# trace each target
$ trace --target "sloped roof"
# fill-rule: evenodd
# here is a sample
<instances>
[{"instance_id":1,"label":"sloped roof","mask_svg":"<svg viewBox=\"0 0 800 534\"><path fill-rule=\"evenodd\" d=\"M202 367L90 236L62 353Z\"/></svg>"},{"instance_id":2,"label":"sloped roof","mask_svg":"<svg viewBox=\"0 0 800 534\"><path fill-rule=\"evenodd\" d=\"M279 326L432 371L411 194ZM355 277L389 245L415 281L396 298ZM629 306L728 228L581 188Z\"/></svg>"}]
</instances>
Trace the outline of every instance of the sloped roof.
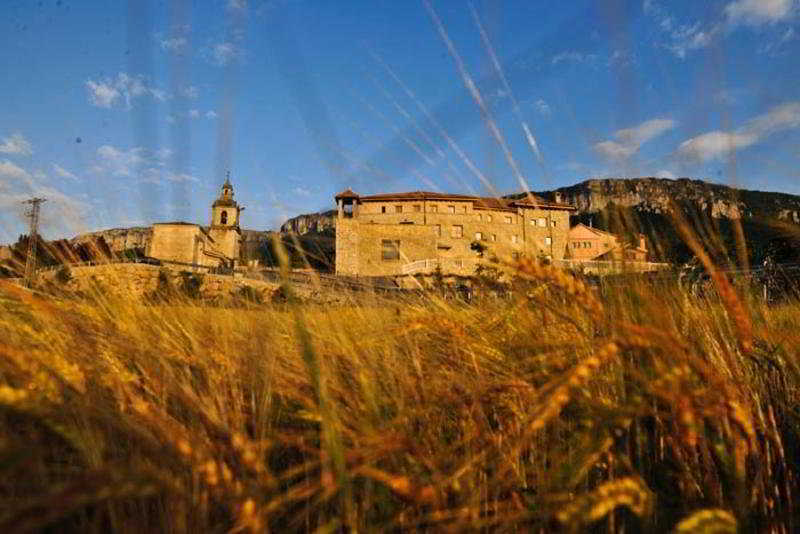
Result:
<instances>
[{"instance_id":1,"label":"sloped roof","mask_svg":"<svg viewBox=\"0 0 800 534\"><path fill-rule=\"evenodd\" d=\"M469 195L424 191L401 192L359 196L348 189L339 194L334 198L357 198L362 202L417 200L431 200L473 202L476 208L485 209L512 210L516 207L536 207L575 210L573 206L566 204L549 202L533 195L518 199L490 197L481 197L473 195Z\"/></svg>"}]
</instances>

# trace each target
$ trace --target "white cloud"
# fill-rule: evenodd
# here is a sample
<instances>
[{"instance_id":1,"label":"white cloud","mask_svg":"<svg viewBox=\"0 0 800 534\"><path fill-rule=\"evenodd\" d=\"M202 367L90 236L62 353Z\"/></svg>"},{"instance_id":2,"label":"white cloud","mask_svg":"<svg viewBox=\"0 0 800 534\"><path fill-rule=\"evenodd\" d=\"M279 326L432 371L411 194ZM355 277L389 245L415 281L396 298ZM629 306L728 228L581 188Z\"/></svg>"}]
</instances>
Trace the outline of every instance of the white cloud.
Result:
<instances>
[{"instance_id":1,"label":"white cloud","mask_svg":"<svg viewBox=\"0 0 800 534\"><path fill-rule=\"evenodd\" d=\"M673 180L677 178L675 174L668 170L660 170L654 174L654 177L663 178L673 179Z\"/></svg>"},{"instance_id":2,"label":"white cloud","mask_svg":"<svg viewBox=\"0 0 800 534\"><path fill-rule=\"evenodd\" d=\"M57 164L53 164L53 169L56 175L63 178L67 178L78 181L80 179L76 175L60 166Z\"/></svg>"},{"instance_id":3,"label":"white cloud","mask_svg":"<svg viewBox=\"0 0 800 534\"><path fill-rule=\"evenodd\" d=\"M216 119L218 116L219 115L215 112L216 111L210 110L206 112L205 116L209 119Z\"/></svg>"},{"instance_id":4,"label":"white cloud","mask_svg":"<svg viewBox=\"0 0 800 534\"><path fill-rule=\"evenodd\" d=\"M549 116L551 113L551 109L548 103L542 99L538 99L534 104L536 111L540 114L544 116Z\"/></svg>"},{"instance_id":5,"label":"white cloud","mask_svg":"<svg viewBox=\"0 0 800 534\"><path fill-rule=\"evenodd\" d=\"M717 23L704 25L699 22L691 24L680 24L657 0L645 0L643 4L643 12L654 20L665 39L660 45L680 58L684 58L688 52L704 48L710 45L723 28Z\"/></svg>"},{"instance_id":6,"label":"white cloud","mask_svg":"<svg viewBox=\"0 0 800 534\"><path fill-rule=\"evenodd\" d=\"M736 0L725 6L725 13L729 21L735 24L744 24L754 26L764 24L773 24L782 20L790 16L795 5L795 0Z\"/></svg>"},{"instance_id":7,"label":"white cloud","mask_svg":"<svg viewBox=\"0 0 800 534\"><path fill-rule=\"evenodd\" d=\"M199 89L195 86L190 86L192 85L181 88L178 93L185 98L194 99L198 98L199 94Z\"/></svg>"},{"instance_id":8,"label":"white cloud","mask_svg":"<svg viewBox=\"0 0 800 534\"><path fill-rule=\"evenodd\" d=\"M14 133L9 137L3 138L2 143L0 146L0 153L13 154L17 155L30 156L33 152L31 143L27 141L21 133Z\"/></svg>"},{"instance_id":9,"label":"white cloud","mask_svg":"<svg viewBox=\"0 0 800 534\"><path fill-rule=\"evenodd\" d=\"M227 5L228 8L234 11L246 11L248 6L248 0L228 0Z\"/></svg>"},{"instance_id":10,"label":"white cloud","mask_svg":"<svg viewBox=\"0 0 800 534\"><path fill-rule=\"evenodd\" d=\"M27 171L8 160L0 161L0 176L2 177L28 181L32 179L31 175Z\"/></svg>"},{"instance_id":11,"label":"white cloud","mask_svg":"<svg viewBox=\"0 0 800 534\"><path fill-rule=\"evenodd\" d=\"M292 193L298 196L308 197L311 195L311 191L309 189L299 186L296 187L292 189Z\"/></svg>"},{"instance_id":12,"label":"white cloud","mask_svg":"<svg viewBox=\"0 0 800 534\"><path fill-rule=\"evenodd\" d=\"M192 118L199 118L200 116L200 111L196 109L191 109L189 112L189 117Z\"/></svg>"},{"instance_id":13,"label":"white cloud","mask_svg":"<svg viewBox=\"0 0 800 534\"><path fill-rule=\"evenodd\" d=\"M219 66L224 66L240 59L241 55L241 51L234 43L228 42L221 42L213 45L211 52L211 59L213 63Z\"/></svg>"},{"instance_id":14,"label":"white cloud","mask_svg":"<svg viewBox=\"0 0 800 534\"><path fill-rule=\"evenodd\" d=\"M146 159L144 153L144 149L140 147L135 147L128 150L122 150L110 145L103 145L97 149L98 164L95 168L96 172L109 173L114 176L123 177L131 177L137 168L145 163Z\"/></svg>"},{"instance_id":15,"label":"white cloud","mask_svg":"<svg viewBox=\"0 0 800 534\"><path fill-rule=\"evenodd\" d=\"M591 62L597 59L597 54L587 54L575 51L565 51L554 55L551 61L553 65L556 65L563 62L570 62L574 63Z\"/></svg>"},{"instance_id":16,"label":"white cloud","mask_svg":"<svg viewBox=\"0 0 800 534\"><path fill-rule=\"evenodd\" d=\"M162 148L155 151L151 151L140 147L134 147L126 150L109 145L104 145L97 149L97 161L92 170L98 174L121 178L134 178L146 183L161 184L165 182L200 182L197 178L191 174L167 170L166 167L173 155L173 151L168 148Z\"/></svg>"},{"instance_id":17,"label":"white cloud","mask_svg":"<svg viewBox=\"0 0 800 534\"><path fill-rule=\"evenodd\" d=\"M188 39L183 36L178 36L165 39L161 39L159 42L162 49L177 53L181 53L188 45Z\"/></svg>"},{"instance_id":18,"label":"white cloud","mask_svg":"<svg viewBox=\"0 0 800 534\"><path fill-rule=\"evenodd\" d=\"M630 157L640 149L641 145L669 130L675 127L675 120L663 118L657 118L646 121L635 127L618 130L614 135L617 141L612 140L608 140L597 143L593 147L599 154L610 159L626 159Z\"/></svg>"},{"instance_id":19,"label":"white cloud","mask_svg":"<svg viewBox=\"0 0 800 534\"><path fill-rule=\"evenodd\" d=\"M158 100L163 101L169 97L168 93L161 89L149 85L143 76L133 76L121 71L116 78L106 78L96 81L90 79L86 81L90 102L97 107L106 108L111 108L118 102L124 101L126 108L130 109L133 99L148 95Z\"/></svg>"},{"instance_id":20,"label":"white cloud","mask_svg":"<svg viewBox=\"0 0 800 534\"><path fill-rule=\"evenodd\" d=\"M705 161L723 158L738 150L744 149L756 144L775 132L800 127L800 102L789 102L774 107L769 111L750 120L742 127L734 131L711 131L689 139L680 144L678 154L687 159L697 161Z\"/></svg>"},{"instance_id":21,"label":"white cloud","mask_svg":"<svg viewBox=\"0 0 800 534\"><path fill-rule=\"evenodd\" d=\"M86 85L89 91L90 100L93 105L104 108L109 108L120 98L120 92L112 86L103 82L95 82L92 80L87 80Z\"/></svg>"}]
</instances>

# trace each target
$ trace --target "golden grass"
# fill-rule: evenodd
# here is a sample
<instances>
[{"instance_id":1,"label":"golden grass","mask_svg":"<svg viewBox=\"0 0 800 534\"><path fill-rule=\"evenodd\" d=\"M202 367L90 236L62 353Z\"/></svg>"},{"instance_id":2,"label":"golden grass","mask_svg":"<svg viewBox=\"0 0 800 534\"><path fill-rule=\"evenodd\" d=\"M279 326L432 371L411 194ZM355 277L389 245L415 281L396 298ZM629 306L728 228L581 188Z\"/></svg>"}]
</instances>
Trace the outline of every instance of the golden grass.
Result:
<instances>
[{"instance_id":1,"label":"golden grass","mask_svg":"<svg viewBox=\"0 0 800 534\"><path fill-rule=\"evenodd\" d=\"M798 488L800 306L792 302L770 308L723 282L716 297L693 298L671 283L640 283L598 291L564 272L529 262L518 265L517 275L526 281L511 300L486 299L471 305L429 297L329 308L295 304L228 309L201 306L189 301L156 306L114 297L60 298L36 295L7 284L0 285L0 525L2 532L38 530L211 532L381 530L391 529L538 531L560 530L726 532L736 529L787 532L797 524Z\"/></svg>"}]
</instances>

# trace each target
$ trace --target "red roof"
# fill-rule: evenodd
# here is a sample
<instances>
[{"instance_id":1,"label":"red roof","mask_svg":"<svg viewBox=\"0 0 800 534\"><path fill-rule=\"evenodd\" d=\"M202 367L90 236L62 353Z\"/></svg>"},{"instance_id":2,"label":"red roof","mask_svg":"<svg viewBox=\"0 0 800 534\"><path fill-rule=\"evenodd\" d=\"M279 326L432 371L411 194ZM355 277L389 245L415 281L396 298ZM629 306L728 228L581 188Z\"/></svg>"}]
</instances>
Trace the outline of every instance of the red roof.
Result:
<instances>
[{"instance_id":1,"label":"red roof","mask_svg":"<svg viewBox=\"0 0 800 534\"><path fill-rule=\"evenodd\" d=\"M468 195L423 191L387 193L363 196L359 196L349 190L339 194L334 198L357 198L363 202L418 200L468 201L474 203L475 208L482 209L512 210L516 207L535 207L574 210L573 206L565 204L549 202L533 195L529 195L520 199L514 199L490 197L480 197L472 195ZM350 197L343 196L348 192L354 196Z\"/></svg>"}]
</instances>

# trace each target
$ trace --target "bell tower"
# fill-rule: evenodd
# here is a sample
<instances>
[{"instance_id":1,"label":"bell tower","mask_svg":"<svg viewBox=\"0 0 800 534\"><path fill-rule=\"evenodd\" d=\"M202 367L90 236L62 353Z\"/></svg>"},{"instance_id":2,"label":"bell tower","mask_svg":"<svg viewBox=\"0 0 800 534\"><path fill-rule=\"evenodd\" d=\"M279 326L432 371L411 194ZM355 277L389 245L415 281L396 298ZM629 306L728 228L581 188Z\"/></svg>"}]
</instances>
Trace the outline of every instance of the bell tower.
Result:
<instances>
[{"instance_id":1,"label":"bell tower","mask_svg":"<svg viewBox=\"0 0 800 534\"><path fill-rule=\"evenodd\" d=\"M212 204L211 225L209 229L209 233L215 243L216 248L228 258L233 266L239 262L241 235L239 224L240 213L244 210L234 199L234 191L230 179L229 170L219 196Z\"/></svg>"}]
</instances>

